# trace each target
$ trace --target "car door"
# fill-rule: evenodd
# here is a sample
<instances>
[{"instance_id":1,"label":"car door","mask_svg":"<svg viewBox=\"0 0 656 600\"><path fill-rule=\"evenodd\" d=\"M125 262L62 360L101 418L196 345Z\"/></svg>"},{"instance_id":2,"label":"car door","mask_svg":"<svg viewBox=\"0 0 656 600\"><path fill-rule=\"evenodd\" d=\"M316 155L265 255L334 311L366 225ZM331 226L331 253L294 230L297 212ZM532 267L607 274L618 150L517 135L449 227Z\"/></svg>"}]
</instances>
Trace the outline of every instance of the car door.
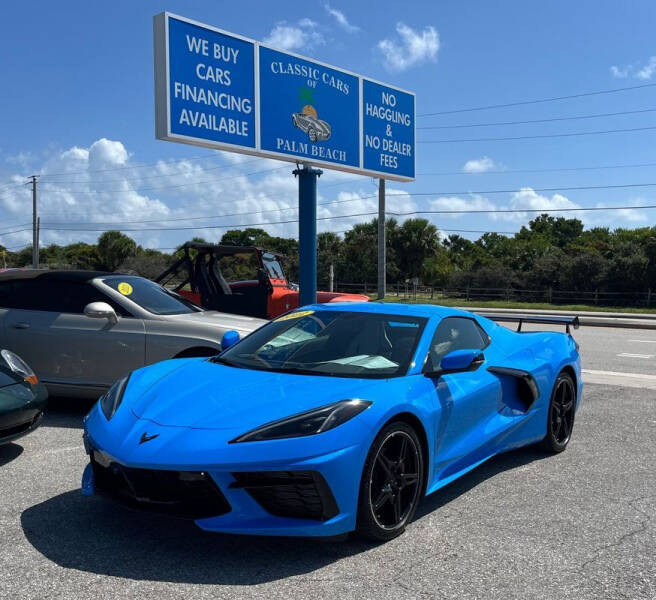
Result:
<instances>
[{"instance_id":1,"label":"car door","mask_svg":"<svg viewBox=\"0 0 656 600\"><path fill-rule=\"evenodd\" d=\"M12 303L4 316L4 329L7 346L24 358L47 384L52 384L102 389L130 371L143 365L145 358L145 330L143 320L133 316L85 280L41 276L33 279L22 280ZM93 301L108 302L118 313L118 321L113 323L106 319L91 318L84 315L84 306Z\"/></svg>"},{"instance_id":2,"label":"car door","mask_svg":"<svg viewBox=\"0 0 656 600\"><path fill-rule=\"evenodd\" d=\"M498 413L501 389L499 379L486 370L487 359L484 364L472 371L430 376L426 378L427 385L439 406L439 421L436 425L435 448L435 474L438 479L447 478L487 458L489 450L490 430ZM490 342L488 335L473 318L461 317L448 317L440 320L431 341L424 371L430 372L438 369L441 359L451 351L463 349L479 349L484 353Z\"/></svg>"}]
</instances>

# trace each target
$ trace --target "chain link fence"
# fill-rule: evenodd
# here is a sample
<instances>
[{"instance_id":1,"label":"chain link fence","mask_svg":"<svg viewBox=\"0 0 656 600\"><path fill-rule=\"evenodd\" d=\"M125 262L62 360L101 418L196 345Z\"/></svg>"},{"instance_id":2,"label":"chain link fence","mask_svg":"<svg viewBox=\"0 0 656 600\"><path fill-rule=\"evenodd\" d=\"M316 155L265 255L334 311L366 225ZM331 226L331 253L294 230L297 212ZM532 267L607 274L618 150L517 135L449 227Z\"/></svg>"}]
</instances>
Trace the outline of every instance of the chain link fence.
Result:
<instances>
[{"instance_id":1,"label":"chain link fence","mask_svg":"<svg viewBox=\"0 0 656 600\"><path fill-rule=\"evenodd\" d=\"M656 291L648 290L644 292L575 291L549 288L543 289L489 288L447 288L417 285L410 283L387 284L387 295L405 299L438 301L442 299L456 299L470 301L488 301L527 302L557 304L580 304L609 307L656 307ZM335 283L335 291L376 295L377 283Z\"/></svg>"}]
</instances>

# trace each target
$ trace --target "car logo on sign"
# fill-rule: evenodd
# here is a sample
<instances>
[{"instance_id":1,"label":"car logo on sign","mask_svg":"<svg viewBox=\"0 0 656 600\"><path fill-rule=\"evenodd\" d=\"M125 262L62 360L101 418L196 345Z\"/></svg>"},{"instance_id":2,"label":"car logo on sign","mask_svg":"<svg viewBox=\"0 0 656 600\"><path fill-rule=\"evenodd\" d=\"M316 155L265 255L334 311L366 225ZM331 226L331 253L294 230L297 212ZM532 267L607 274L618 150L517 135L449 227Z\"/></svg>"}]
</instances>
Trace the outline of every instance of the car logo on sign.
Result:
<instances>
[{"instance_id":1,"label":"car logo on sign","mask_svg":"<svg viewBox=\"0 0 656 600\"><path fill-rule=\"evenodd\" d=\"M139 439L139 444L142 444L150 441L158 437L159 435L160 434L155 434L149 437L145 431L141 436L140 441Z\"/></svg>"}]
</instances>

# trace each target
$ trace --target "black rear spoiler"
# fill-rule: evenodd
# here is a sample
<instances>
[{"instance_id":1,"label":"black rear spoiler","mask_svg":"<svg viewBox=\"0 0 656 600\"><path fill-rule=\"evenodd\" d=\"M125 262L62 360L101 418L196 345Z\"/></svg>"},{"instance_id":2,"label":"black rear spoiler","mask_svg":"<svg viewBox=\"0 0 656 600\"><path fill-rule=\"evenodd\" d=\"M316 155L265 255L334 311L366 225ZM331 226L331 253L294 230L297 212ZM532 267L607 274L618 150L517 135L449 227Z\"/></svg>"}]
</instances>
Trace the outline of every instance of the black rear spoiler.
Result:
<instances>
[{"instance_id":1,"label":"black rear spoiler","mask_svg":"<svg viewBox=\"0 0 656 600\"><path fill-rule=\"evenodd\" d=\"M579 329L579 316L560 316L538 315L534 316L510 314L492 314L486 313L480 315L498 322L518 322L517 332L521 332L523 323L546 324L564 325L568 334L570 333L570 328Z\"/></svg>"}]
</instances>

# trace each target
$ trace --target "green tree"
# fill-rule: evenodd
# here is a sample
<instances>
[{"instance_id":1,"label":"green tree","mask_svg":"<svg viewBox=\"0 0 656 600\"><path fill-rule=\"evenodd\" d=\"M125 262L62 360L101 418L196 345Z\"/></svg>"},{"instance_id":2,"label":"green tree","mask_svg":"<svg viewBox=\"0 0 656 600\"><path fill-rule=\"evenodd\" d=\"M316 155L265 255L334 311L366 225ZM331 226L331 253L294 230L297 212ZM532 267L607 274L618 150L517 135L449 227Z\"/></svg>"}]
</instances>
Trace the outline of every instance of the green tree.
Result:
<instances>
[{"instance_id":1,"label":"green tree","mask_svg":"<svg viewBox=\"0 0 656 600\"><path fill-rule=\"evenodd\" d=\"M439 236L437 228L425 218L407 219L400 227L392 243L395 251L400 271L408 278L419 277L422 271L423 264L426 259L436 257L439 246Z\"/></svg>"},{"instance_id":2,"label":"green tree","mask_svg":"<svg viewBox=\"0 0 656 600\"><path fill-rule=\"evenodd\" d=\"M97 247L100 268L109 271L115 271L127 258L136 254L137 246L133 239L119 231L106 231L99 237Z\"/></svg>"}]
</instances>

